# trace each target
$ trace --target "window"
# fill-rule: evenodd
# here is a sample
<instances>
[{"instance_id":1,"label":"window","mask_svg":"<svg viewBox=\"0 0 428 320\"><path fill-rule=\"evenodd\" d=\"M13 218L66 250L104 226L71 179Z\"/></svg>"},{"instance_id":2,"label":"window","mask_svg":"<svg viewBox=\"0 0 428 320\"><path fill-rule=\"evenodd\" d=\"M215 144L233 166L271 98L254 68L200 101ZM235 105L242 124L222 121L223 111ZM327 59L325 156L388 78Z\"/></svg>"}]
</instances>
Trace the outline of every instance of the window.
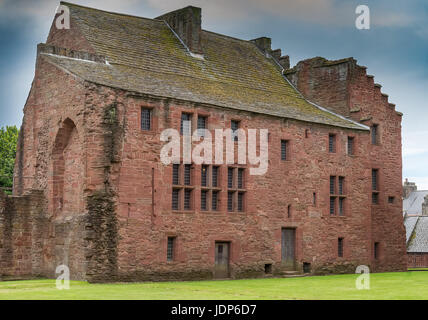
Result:
<instances>
[{"instance_id":1,"label":"window","mask_svg":"<svg viewBox=\"0 0 428 320\"><path fill-rule=\"evenodd\" d=\"M317 194L315 193L313 193L313 205L316 206L317 202Z\"/></svg>"},{"instance_id":2,"label":"window","mask_svg":"<svg viewBox=\"0 0 428 320\"><path fill-rule=\"evenodd\" d=\"M338 238L338 257L343 257L344 245L344 239L342 238Z\"/></svg>"},{"instance_id":3,"label":"window","mask_svg":"<svg viewBox=\"0 0 428 320\"><path fill-rule=\"evenodd\" d=\"M234 172L234 168L230 167L228 169L228 188L233 188L234 184L233 185Z\"/></svg>"},{"instance_id":4,"label":"window","mask_svg":"<svg viewBox=\"0 0 428 320\"><path fill-rule=\"evenodd\" d=\"M152 124L152 109L148 108L141 108L141 130L147 131L151 130Z\"/></svg>"},{"instance_id":5,"label":"window","mask_svg":"<svg viewBox=\"0 0 428 320\"><path fill-rule=\"evenodd\" d=\"M334 215L338 212L339 216L345 215L346 190L345 189L345 177L340 176L338 177L334 176L330 176L330 215ZM338 204L338 208L336 207Z\"/></svg>"},{"instance_id":6,"label":"window","mask_svg":"<svg viewBox=\"0 0 428 320\"><path fill-rule=\"evenodd\" d=\"M240 192L238 194L238 211L240 212L244 211L244 193Z\"/></svg>"},{"instance_id":7,"label":"window","mask_svg":"<svg viewBox=\"0 0 428 320\"><path fill-rule=\"evenodd\" d=\"M180 184L179 177L179 171L180 165L178 164L173 164L173 185L178 185Z\"/></svg>"},{"instance_id":8,"label":"window","mask_svg":"<svg viewBox=\"0 0 428 320\"><path fill-rule=\"evenodd\" d=\"M240 168L238 170L238 189L243 189L244 187L244 169Z\"/></svg>"},{"instance_id":9,"label":"window","mask_svg":"<svg viewBox=\"0 0 428 320\"><path fill-rule=\"evenodd\" d=\"M379 204L379 170L377 169L372 169L372 204Z\"/></svg>"},{"instance_id":10,"label":"window","mask_svg":"<svg viewBox=\"0 0 428 320\"><path fill-rule=\"evenodd\" d=\"M238 135L236 131L239 129L240 121L235 120L231 120L231 127L232 133L232 137L234 141L238 141Z\"/></svg>"},{"instance_id":11,"label":"window","mask_svg":"<svg viewBox=\"0 0 428 320\"><path fill-rule=\"evenodd\" d=\"M305 138L309 138L310 133L310 129L305 129Z\"/></svg>"},{"instance_id":12,"label":"window","mask_svg":"<svg viewBox=\"0 0 428 320\"><path fill-rule=\"evenodd\" d=\"M218 191L212 191L212 210L214 211L218 210Z\"/></svg>"},{"instance_id":13,"label":"window","mask_svg":"<svg viewBox=\"0 0 428 320\"><path fill-rule=\"evenodd\" d=\"M179 210L179 195L180 189L173 189L172 194L172 209L175 210Z\"/></svg>"},{"instance_id":14,"label":"window","mask_svg":"<svg viewBox=\"0 0 428 320\"><path fill-rule=\"evenodd\" d=\"M218 171L219 167L217 166L213 166L212 169L212 187L218 187Z\"/></svg>"},{"instance_id":15,"label":"window","mask_svg":"<svg viewBox=\"0 0 428 320\"><path fill-rule=\"evenodd\" d=\"M204 136L204 130L207 129L207 117L205 116L198 115L197 125L198 133L199 136Z\"/></svg>"},{"instance_id":16,"label":"window","mask_svg":"<svg viewBox=\"0 0 428 320\"><path fill-rule=\"evenodd\" d=\"M209 166L207 165L202 165L201 168L201 186L207 187L208 185L208 172Z\"/></svg>"},{"instance_id":17,"label":"window","mask_svg":"<svg viewBox=\"0 0 428 320\"><path fill-rule=\"evenodd\" d=\"M182 113L181 118L180 131L181 135L191 135L192 127L191 122L192 114L186 113Z\"/></svg>"},{"instance_id":18,"label":"window","mask_svg":"<svg viewBox=\"0 0 428 320\"><path fill-rule=\"evenodd\" d=\"M192 189L185 189L184 192L184 210L191 210L192 206L191 205L192 193Z\"/></svg>"},{"instance_id":19,"label":"window","mask_svg":"<svg viewBox=\"0 0 428 320\"><path fill-rule=\"evenodd\" d=\"M354 155L354 137L348 137L347 144L347 151L348 155Z\"/></svg>"},{"instance_id":20,"label":"window","mask_svg":"<svg viewBox=\"0 0 428 320\"><path fill-rule=\"evenodd\" d=\"M395 201L395 197L393 196L389 196L388 198L388 202L389 204L393 204Z\"/></svg>"},{"instance_id":21,"label":"window","mask_svg":"<svg viewBox=\"0 0 428 320\"><path fill-rule=\"evenodd\" d=\"M201 190L201 210L206 211L208 206L207 205L207 199L208 191L206 190Z\"/></svg>"},{"instance_id":22,"label":"window","mask_svg":"<svg viewBox=\"0 0 428 320\"><path fill-rule=\"evenodd\" d=\"M234 195L235 192L233 192L229 191L228 194L228 198L227 203L228 211L232 212L233 210L234 212L234 205L233 201Z\"/></svg>"},{"instance_id":23,"label":"window","mask_svg":"<svg viewBox=\"0 0 428 320\"><path fill-rule=\"evenodd\" d=\"M281 140L281 160L285 161L288 160L289 142L288 140Z\"/></svg>"},{"instance_id":24,"label":"window","mask_svg":"<svg viewBox=\"0 0 428 320\"><path fill-rule=\"evenodd\" d=\"M379 242L375 242L374 245L374 259L378 259L379 257Z\"/></svg>"},{"instance_id":25,"label":"window","mask_svg":"<svg viewBox=\"0 0 428 320\"><path fill-rule=\"evenodd\" d=\"M287 210L287 217L290 218L291 218L291 205L288 205Z\"/></svg>"},{"instance_id":26,"label":"window","mask_svg":"<svg viewBox=\"0 0 428 320\"><path fill-rule=\"evenodd\" d=\"M336 151L336 135L334 134L329 134L329 152L331 153L335 153Z\"/></svg>"},{"instance_id":27,"label":"window","mask_svg":"<svg viewBox=\"0 0 428 320\"><path fill-rule=\"evenodd\" d=\"M378 126L377 124L373 124L371 128L371 142L374 146L375 145L379 143L378 134Z\"/></svg>"},{"instance_id":28,"label":"window","mask_svg":"<svg viewBox=\"0 0 428 320\"><path fill-rule=\"evenodd\" d=\"M185 164L184 167L184 184L187 185L191 185L191 165L189 164Z\"/></svg>"},{"instance_id":29,"label":"window","mask_svg":"<svg viewBox=\"0 0 428 320\"><path fill-rule=\"evenodd\" d=\"M175 237L168 237L167 242L167 261L173 261L174 259L174 255Z\"/></svg>"}]
</instances>

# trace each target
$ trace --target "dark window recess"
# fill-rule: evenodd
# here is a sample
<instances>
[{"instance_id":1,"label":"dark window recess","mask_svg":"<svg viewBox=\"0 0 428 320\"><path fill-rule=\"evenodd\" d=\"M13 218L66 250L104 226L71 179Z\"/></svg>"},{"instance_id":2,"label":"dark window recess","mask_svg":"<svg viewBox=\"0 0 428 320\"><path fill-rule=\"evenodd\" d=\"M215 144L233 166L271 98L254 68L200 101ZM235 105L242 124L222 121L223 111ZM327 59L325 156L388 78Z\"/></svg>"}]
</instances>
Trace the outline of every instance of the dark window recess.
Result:
<instances>
[{"instance_id":1,"label":"dark window recess","mask_svg":"<svg viewBox=\"0 0 428 320\"><path fill-rule=\"evenodd\" d=\"M330 134L329 137L329 152L331 153L335 153L336 151L336 135L332 134Z\"/></svg>"},{"instance_id":2,"label":"dark window recess","mask_svg":"<svg viewBox=\"0 0 428 320\"><path fill-rule=\"evenodd\" d=\"M185 134L190 134L191 136L191 120L192 114L182 113L181 117L180 132L182 135Z\"/></svg>"},{"instance_id":3,"label":"dark window recess","mask_svg":"<svg viewBox=\"0 0 428 320\"><path fill-rule=\"evenodd\" d=\"M167 261L173 261L174 259L174 253L175 237L168 237L167 246Z\"/></svg>"},{"instance_id":4,"label":"dark window recess","mask_svg":"<svg viewBox=\"0 0 428 320\"><path fill-rule=\"evenodd\" d=\"M233 188L234 168L228 168L228 188Z\"/></svg>"},{"instance_id":5,"label":"dark window recess","mask_svg":"<svg viewBox=\"0 0 428 320\"><path fill-rule=\"evenodd\" d=\"M291 218L291 205L288 205L287 210L287 217L290 218Z\"/></svg>"},{"instance_id":6,"label":"dark window recess","mask_svg":"<svg viewBox=\"0 0 428 320\"><path fill-rule=\"evenodd\" d=\"M378 169L372 169L372 190L377 191L379 187L378 184Z\"/></svg>"},{"instance_id":7,"label":"dark window recess","mask_svg":"<svg viewBox=\"0 0 428 320\"><path fill-rule=\"evenodd\" d=\"M179 185L180 181L179 183L179 171L180 165L178 164L173 164L173 185Z\"/></svg>"},{"instance_id":8,"label":"dark window recess","mask_svg":"<svg viewBox=\"0 0 428 320\"><path fill-rule=\"evenodd\" d=\"M379 258L379 242L375 242L374 245L374 258L377 259Z\"/></svg>"},{"instance_id":9,"label":"dark window recess","mask_svg":"<svg viewBox=\"0 0 428 320\"><path fill-rule=\"evenodd\" d=\"M217 166L213 166L212 169L212 187L218 187L218 171L219 167Z\"/></svg>"},{"instance_id":10,"label":"dark window recess","mask_svg":"<svg viewBox=\"0 0 428 320\"><path fill-rule=\"evenodd\" d=\"M244 169L240 168L238 170L238 187L239 189L243 189L244 187Z\"/></svg>"},{"instance_id":11,"label":"dark window recess","mask_svg":"<svg viewBox=\"0 0 428 320\"><path fill-rule=\"evenodd\" d=\"M336 177L334 176L330 176L330 194L336 194Z\"/></svg>"},{"instance_id":12,"label":"dark window recess","mask_svg":"<svg viewBox=\"0 0 428 320\"><path fill-rule=\"evenodd\" d=\"M179 210L179 189L173 189L172 194L172 209L175 210Z\"/></svg>"},{"instance_id":13,"label":"dark window recess","mask_svg":"<svg viewBox=\"0 0 428 320\"><path fill-rule=\"evenodd\" d=\"M265 274L272 274L272 264L265 264L264 269Z\"/></svg>"},{"instance_id":14,"label":"dark window recess","mask_svg":"<svg viewBox=\"0 0 428 320\"><path fill-rule=\"evenodd\" d=\"M191 185L191 165L189 164L185 164L184 167L184 184L187 185Z\"/></svg>"},{"instance_id":15,"label":"dark window recess","mask_svg":"<svg viewBox=\"0 0 428 320\"><path fill-rule=\"evenodd\" d=\"M373 124L373 126L371 128L371 143L374 144L378 144L379 140L378 142L378 126L377 124Z\"/></svg>"},{"instance_id":16,"label":"dark window recess","mask_svg":"<svg viewBox=\"0 0 428 320\"><path fill-rule=\"evenodd\" d=\"M342 238L338 238L338 257L343 257L344 247L344 239Z\"/></svg>"},{"instance_id":17,"label":"dark window recess","mask_svg":"<svg viewBox=\"0 0 428 320\"><path fill-rule=\"evenodd\" d=\"M190 189L185 189L184 192L184 210L190 210L191 208L191 200L192 190Z\"/></svg>"},{"instance_id":18,"label":"dark window recess","mask_svg":"<svg viewBox=\"0 0 428 320\"><path fill-rule=\"evenodd\" d=\"M204 136L204 129L207 129L207 117L203 116L198 116L197 126L198 132L198 133L200 136Z\"/></svg>"},{"instance_id":19,"label":"dark window recess","mask_svg":"<svg viewBox=\"0 0 428 320\"><path fill-rule=\"evenodd\" d=\"M212 191L212 210L214 211L218 210L218 191Z\"/></svg>"},{"instance_id":20,"label":"dark window recess","mask_svg":"<svg viewBox=\"0 0 428 320\"><path fill-rule=\"evenodd\" d=\"M373 192L372 195L372 203L374 204L378 204L379 202L379 194L377 192Z\"/></svg>"},{"instance_id":21,"label":"dark window recess","mask_svg":"<svg viewBox=\"0 0 428 320\"><path fill-rule=\"evenodd\" d=\"M342 216L345 214L345 198L339 198L339 215Z\"/></svg>"},{"instance_id":22,"label":"dark window recess","mask_svg":"<svg viewBox=\"0 0 428 320\"><path fill-rule=\"evenodd\" d=\"M395 201L395 197L393 196L389 196L388 198L388 202L389 204L393 204Z\"/></svg>"},{"instance_id":23,"label":"dark window recess","mask_svg":"<svg viewBox=\"0 0 428 320\"><path fill-rule=\"evenodd\" d=\"M311 263L305 262L303 262L303 272L306 273L311 273Z\"/></svg>"},{"instance_id":24,"label":"dark window recess","mask_svg":"<svg viewBox=\"0 0 428 320\"><path fill-rule=\"evenodd\" d=\"M240 122L236 120L231 120L231 124L232 136L234 141L238 141L238 133L236 132L239 128L239 126Z\"/></svg>"},{"instance_id":25,"label":"dark window recess","mask_svg":"<svg viewBox=\"0 0 428 320\"><path fill-rule=\"evenodd\" d=\"M317 202L317 197L316 193L313 193L313 205L316 206Z\"/></svg>"},{"instance_id":26,"label":"dark window recess","mask_svg":"<svg viewBox=\"0 0 428 320\"><path fill-rule=\"evenodd\" d=\"M288 144L289 144L288 140L281 140L281 160L288 160Z\"/></svg>"},{"instance_id":27,"label":"dark window recess","mask_svg":"<svg viewBox=\"0 0 428 320\"><path fill-rule=\"evenodd\" d=\"M234 193L235 192L228 192L228 199L227 203L228 211L234 211L233 201Z\"/></svg>"},{"instance_id":28,"label":"dark window recess","mask_svg":"<svg viewBox=\"0 0 428 320\"><path fill-rule=\"evenodd\" d=\"M207 197L208 191L206 190L201 190L201 210L207 210Z\"/></svg>"},{"instance_id":29,"label":"dark window recess","mask_svg":"<svg viewBox=\"0 0 428 320\"><path fill-rule=\"evenodd\" d=\"M238 211L241 212L244 210L244 193L240 192L238 194Z\"/></svg>"},{"instance_id":30,"label":"dark window recess","mask_svg":"<svg viewBox=\"0 0 428 320\"><path fill-rule=\"evenodd\" d=\"M330 213L331 215L335 215L336 211L336 197L330 197Z\"/></svg>"},{"instance_id":31,"label":"dark window recess","mask_svg":"<svg viewBox=\"0 0 428 320\"><path fill-rule=\"evenodd\" d=\"M151 130L151 121L152 115L151 117L152 111L153 110L146 108L142 108L141 111L141 129L146 131Z\"/></svg>"},{"instance_id":32,"label":"dark window recess","mask_svg":"<svg viewBox=\"0 0 428 320\"><path fill-rule=\"evenodd\" d=\"M347 151L348 155L353 155L354 153L354 137L348 137L347 147Z\"/></svg>"},{"instance_id":33,"label":"dark window recess","mask_svg":"<svg viewBox=\"0 0 428 320\"><path fill-rule=\"evenodd\" d=\"M344 193L344 177L339 177L339 195L343 195Z\"/></svg>"},{"instance_id":34,"label":"dark window recess","mask_svg":"<svg viewBox=\"0 0 428 320\"><path fill-rule=\"evenodd\" d=\"M208 165L202 165L201 168L201 185L205 187L208 186L208 180L207 182L208 174Z\"/></svg>"}]
</instances>

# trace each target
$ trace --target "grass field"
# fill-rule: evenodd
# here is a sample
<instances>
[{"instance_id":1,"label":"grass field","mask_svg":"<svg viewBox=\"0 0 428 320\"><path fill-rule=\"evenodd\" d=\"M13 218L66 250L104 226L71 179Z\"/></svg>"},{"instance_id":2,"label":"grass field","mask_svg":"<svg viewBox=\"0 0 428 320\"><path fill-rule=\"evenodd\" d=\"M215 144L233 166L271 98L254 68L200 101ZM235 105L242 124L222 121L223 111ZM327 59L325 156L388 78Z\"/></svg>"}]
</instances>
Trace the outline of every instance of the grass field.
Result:
<instances>
[{"instance_id":1,"label":"grass field","mask_svg":"<svg viewBox=\"0 0 428 320\"><path fill-rule=\"evenodd\" d=\"M356 290L355 281L358 275L317 276L298 278L278 278L243 280L183 282L98 284L89 284L85 282L71 281L69 290L56 290L55 280L8 281L0 282L0 299L119 299L159 299L163 300L180 299L186 300L201 299L213 300L256 299L272 299L276 300L291 299L410 299L428 299L428 272L418 272L388 273L370 274L370 290Z\"/></svg>"}]
</instances>

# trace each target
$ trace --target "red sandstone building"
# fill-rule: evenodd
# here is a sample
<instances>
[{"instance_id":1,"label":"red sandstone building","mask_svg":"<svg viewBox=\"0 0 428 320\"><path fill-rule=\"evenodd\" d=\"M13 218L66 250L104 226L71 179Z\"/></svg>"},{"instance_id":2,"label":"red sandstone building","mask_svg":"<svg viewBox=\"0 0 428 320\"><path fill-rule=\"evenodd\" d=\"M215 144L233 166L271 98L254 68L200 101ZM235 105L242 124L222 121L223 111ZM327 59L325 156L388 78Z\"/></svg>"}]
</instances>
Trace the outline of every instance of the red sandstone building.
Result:
<instances>
[{"instance_id":1,"label":"red sandstone building","mask_svg":"<svg viewBox=\"0 0 428 320\"><path fill-rule=\"evenodd\" d=\"M63 3L70 11L70 29L58 29L54 21L46 42L38 46L35 76L24 110L24 118L19 139L14 180L14 196L0 199L1 276L54 276L56 266L63 264L69 266L72 278L94 281L260 277L266 274L280 275L290 271L313 273L354 272L357 265L368 265L372 271L404 271L406 267L406 241L402 215L401 156L401 115L371 76L352 58L334 61L317 58L302 61L290 69L288 56L270 48L270 39L241 40L201 29L201 9L188 7L151 20ZM249 175L249 166L240 164L164 165L160 160L162 130L170 128L180 129L184 120L190 120L193 128L220 129L269 129L268 171L263 175Z\"/></svg>"}]
</instances>

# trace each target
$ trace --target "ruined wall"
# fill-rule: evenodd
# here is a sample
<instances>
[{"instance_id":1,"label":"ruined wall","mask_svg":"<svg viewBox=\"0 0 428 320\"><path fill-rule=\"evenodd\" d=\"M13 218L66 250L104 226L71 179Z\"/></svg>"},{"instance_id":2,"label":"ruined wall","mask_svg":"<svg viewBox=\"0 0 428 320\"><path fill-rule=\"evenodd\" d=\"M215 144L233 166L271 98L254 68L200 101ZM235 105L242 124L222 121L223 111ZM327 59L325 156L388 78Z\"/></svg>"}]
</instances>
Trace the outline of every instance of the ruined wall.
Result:
<instances>
[{"instance_id":1,"label":"ruined wall","mask_svg":"<svg viewBox=\"0 0 428 320\"><path fill-rule=\"evenodd\" d=\"M374 269L391 270L405 264L404 258L405 246L404 228L402 218L402 204L401 197L402 191L401 122L402 114L395 110L395 105L388 102L388 96L381 92L381 86L374 83L374 77L366 74L366 67L358 66L356 60L351 58L334 61L329 61L323 58L314 58L299 62L293 69L288 70L287 76L308 99L336 112L368 126L378 125L378 140L376 144L369 143L366 147L367 159L367 169L379 169L379 204L372 204L370 199L371 212L372 243L380 242L380 259L374 261ZM364 190L369 198L372 193L370 179ZM393 197L392 203L387 199Z\"/></svg>"}]
</instances>

